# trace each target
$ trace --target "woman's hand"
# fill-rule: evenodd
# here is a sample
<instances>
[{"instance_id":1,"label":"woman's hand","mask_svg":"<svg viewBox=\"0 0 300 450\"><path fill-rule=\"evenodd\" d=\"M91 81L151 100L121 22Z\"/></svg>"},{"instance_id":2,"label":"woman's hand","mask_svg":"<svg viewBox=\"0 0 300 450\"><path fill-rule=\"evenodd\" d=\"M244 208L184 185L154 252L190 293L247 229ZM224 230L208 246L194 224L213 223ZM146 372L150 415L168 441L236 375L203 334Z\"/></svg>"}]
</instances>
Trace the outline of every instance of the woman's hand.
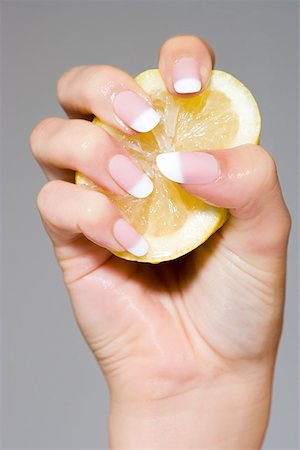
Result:
<instances>
[{"instance_id":1,"label":"woman's hand","mask_svg":"<svg viewBox=\"0 0 300 450\"><path fill-rule=\"evenodd\" d=\"M106 377L111 394L110 431L111 449L260 449L268 420L274 363L281 329L284 296L286 253L290 224L290 217L282 197L273 160L267 152L259 146L249 145L227 150L210 151L211 161L221 174L216 181L204 182L200 167L191 185L188 178L183 185L189 192L212 204L229 208L231 213L229 222L200 247L185 257L173 262L154 266L125 261L112 255L110 250L136 249L135 242L146 244L124 220L114 205L102 194L84 189L74 184L74 171L79 170L103 188L119 194L128 191L143 197L151 191L151 182L132 161L130 155L102 129L87 120L94 115L129 134L151 130L157 123L158 118L146 95L131 77L117 68L107 66L75 67L61 77L58 83L58 99L72 120L57 118L46 119L33 130L31 141L33 153L50 181L42 189L38 198L38 206L46 229L52 241L71 299L76 319L87 342L94 353ZM207 87L213 63L213 52L203 40L193 36L179 36L168 40L160 51L159 68L171 95L188 96ZM124 164L136 182L144 179L137 192L123 175ZM131 110L125 108L130 99Z\"/></svg>"}]
</instances>

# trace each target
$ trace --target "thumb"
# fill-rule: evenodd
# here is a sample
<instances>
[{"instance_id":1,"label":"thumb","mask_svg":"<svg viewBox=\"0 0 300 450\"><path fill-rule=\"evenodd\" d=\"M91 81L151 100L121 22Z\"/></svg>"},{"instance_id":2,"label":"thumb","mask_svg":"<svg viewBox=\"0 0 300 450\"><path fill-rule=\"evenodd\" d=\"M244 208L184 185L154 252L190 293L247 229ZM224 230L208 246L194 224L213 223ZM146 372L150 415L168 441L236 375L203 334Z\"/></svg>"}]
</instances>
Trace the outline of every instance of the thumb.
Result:
<instances>
[{"instance_id":1,"label":"thumb","mask_svg":"<svg viewBox=\"0 0 300 450\"><path fill-rule=\"evenodd\" d=\"M208 203L217 206L229 209L231 216L227 225L225 238L231 249L239 254L244 253L256 255L278 256L285 254L290 226L290 217L283 199L277 175L276 165L269 153L260 146L252 145L245 145L233 148L203 152L173 152L160 154L157 158L157 165L162 174L173 181L180 183L185 190Z\"/></svg>"}]
</instances>

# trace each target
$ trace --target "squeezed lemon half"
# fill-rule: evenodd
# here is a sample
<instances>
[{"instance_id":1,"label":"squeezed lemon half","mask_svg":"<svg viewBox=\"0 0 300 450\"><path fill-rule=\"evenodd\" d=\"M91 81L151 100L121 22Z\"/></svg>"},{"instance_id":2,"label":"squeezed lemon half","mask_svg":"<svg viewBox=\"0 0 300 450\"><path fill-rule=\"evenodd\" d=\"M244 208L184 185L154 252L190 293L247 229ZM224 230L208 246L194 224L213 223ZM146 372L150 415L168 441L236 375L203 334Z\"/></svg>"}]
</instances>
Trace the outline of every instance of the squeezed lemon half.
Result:
<instances>
[{"instance_id":1,"label":"squeezed lemon half","mask_svg":"<svg viewBox=\"0 0 300 450\"><path fill-rule=\"evenodd\" d=\"M151 132L130 136L101 122L97 117L93 122L102 127L126 148L134 159L153 181L154 189L150 196L144 199L137 199L128 194L120 196L106 192L78 171L76 175L76 184L105 193L117 206L125 217L148 242L149 250L145 256L137 257L126 251L114 254L124 259L152 263L157 263L177 258L191 251L207 240L211 235L223 225L228 216L227 210L208 205L184 191L181 186L165 178L159 171L156 165L156 157L159 153L174 151L196 151L227 148L249 143L258 143L261 126L260 114L255 99L247 88L238 80L226 72L214 70L208 87L203 93L191 98L175 98L168 93L158 69L146 70L135 78L137 82L149 96L154 107L161 117L160 124Z\"/></svg>"}]
</instances>

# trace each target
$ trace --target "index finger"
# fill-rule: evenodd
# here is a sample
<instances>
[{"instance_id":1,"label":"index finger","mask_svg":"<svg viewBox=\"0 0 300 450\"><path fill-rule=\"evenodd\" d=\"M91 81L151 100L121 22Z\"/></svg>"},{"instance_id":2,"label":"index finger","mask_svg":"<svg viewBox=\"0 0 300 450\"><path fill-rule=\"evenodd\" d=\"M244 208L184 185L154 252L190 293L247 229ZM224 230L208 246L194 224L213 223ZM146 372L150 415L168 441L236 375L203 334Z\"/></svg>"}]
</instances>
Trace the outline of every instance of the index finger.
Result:
<instances>
[{"instance_id":1,"label":"index finger","mask_svg":"<svg viewBox=\"0 0 300 450\"><path fill-rule=\"evenodd\" d=\"M215 59L214 52L208 43L196 36L189 35L183 36L176 36L169 39L165 42L161 48L159 58L159 68L167 88L171 95L176 96L180 95L188 96L198 93L207 87L210 78L211 72Z\"/></svg>"},{"instance_id":2,"label":"index finger","mask_svg":"<svg viewBox=\"0 0 300 450\"><path fill-rule=\"evenodd\" d=\"M74 118L95 116L105 123L119 129L128 134L134 134L137 132L147 132L153 129L157 125L160 120L159 114L154 110L149 97L141 88L131 76L116 67L104 65L96 65L94 66L82 66L76 67L67 72L58 80L57 89L57 96L60 104L70 117Z\"/></svg>"}]
</instances>

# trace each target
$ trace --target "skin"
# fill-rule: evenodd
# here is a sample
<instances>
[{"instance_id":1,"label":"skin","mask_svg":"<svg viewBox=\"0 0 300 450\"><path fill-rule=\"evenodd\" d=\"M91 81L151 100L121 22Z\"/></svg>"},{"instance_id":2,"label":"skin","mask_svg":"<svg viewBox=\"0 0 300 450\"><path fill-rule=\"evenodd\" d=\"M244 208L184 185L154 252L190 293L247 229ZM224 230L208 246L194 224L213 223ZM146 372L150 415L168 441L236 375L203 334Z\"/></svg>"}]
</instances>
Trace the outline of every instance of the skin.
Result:
<instances>
[{"instance_id":1,"label":"skin","mask_svg":"<svg viewBox=\"0 0 300 450\"><path fill-rule=\"evenodd\" d=\"M231 216L227 224L196 250L179 260L155 266L125 261L113 256L109 250L123 250L112 234L112 225L121 215L105 196L74 185L74 170L79 170L101 186L116 192L122 191L107 173L107 164L112 155L126 151L102 130L88 121L93 114L129 133L136 133L114 119L111 97L119 90L130 89L145 96L132 78L118 69L106 66L73 68L61 77L58 83L58 99L72 120L53 118L41 122L32 132L31 144L34 155L50 181L43 187L38 197L38 205L44 225L50 237L69 292L75 317L106 378L111 395L109 429L111 449L260 449L269 417L274 366L281 329L283 311L287 245L290 227L290 217L282 197L274 162L266 150L254 145L209 152L218 159L221 175L214 183L203 185L184 185L188 191L211 204L229 208ZM180 57L193 56L199 64L203 90L207 86L214 58L213 53L207 43L195 36L177 36L165 42L160 51L159 67L168 89L174 95L171 76L173 63Z\"/></svg>"}]
</instances>

